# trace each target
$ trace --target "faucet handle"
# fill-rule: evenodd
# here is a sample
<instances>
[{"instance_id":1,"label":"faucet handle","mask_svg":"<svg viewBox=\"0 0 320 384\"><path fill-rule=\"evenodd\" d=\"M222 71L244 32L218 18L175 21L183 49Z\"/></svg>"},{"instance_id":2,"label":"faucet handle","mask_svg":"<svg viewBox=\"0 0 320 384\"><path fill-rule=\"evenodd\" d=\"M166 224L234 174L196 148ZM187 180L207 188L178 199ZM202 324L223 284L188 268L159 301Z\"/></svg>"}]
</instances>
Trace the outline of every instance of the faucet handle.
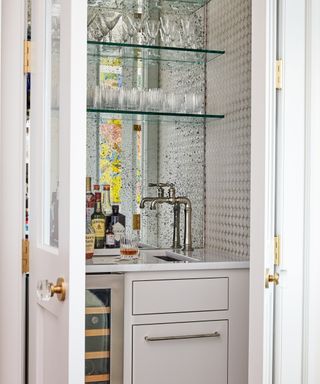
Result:
<instances>
[{"instance_id":1,"label":"faucet handle","mask_svg":"<svg viewBox=\"0 0 320 384\"><path fill-rule=\"evenodd\" d=\"M158 189L158 197L164 197L164 188L169 188L168 195L170 198L174 198L176 196L176 192L175 185L172 183L166 182L168 183L149 183L148 186L151 187L157 187Z\"/></svg>"},{"instance_id":2,"label":"faucet handle","mask_svg":"<svg viewBox=\"0 0 320 384\"><path fill-rule=\"evenodd\" d=\"M156 187L157 189L157 193L158 197L164 197L164 191L163 187L164 189L163 183L149 183L148 186L151 187Z\"/></svg>"}]
</instances>

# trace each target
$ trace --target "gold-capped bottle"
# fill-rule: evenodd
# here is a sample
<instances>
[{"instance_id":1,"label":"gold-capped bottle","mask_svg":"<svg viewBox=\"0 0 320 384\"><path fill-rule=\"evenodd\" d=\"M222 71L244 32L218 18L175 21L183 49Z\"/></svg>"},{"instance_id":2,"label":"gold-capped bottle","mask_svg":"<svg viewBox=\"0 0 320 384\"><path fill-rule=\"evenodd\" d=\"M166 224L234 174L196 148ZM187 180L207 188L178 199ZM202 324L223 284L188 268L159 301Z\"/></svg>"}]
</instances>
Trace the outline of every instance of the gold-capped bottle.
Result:
<instances>
[{"instance_id":1,"label":"gold-capped bottle","mask_svg":"<svg viewBox=\"0 0 320 384\"><path fill-rule=\"evenodd\" d=\"M101 193L96 191L95 196L95 208L94 212L91 217L91 224L94 230L95 234L95 248L104 248L105 242L105 228L106 218L104 214L102 213L101 202Z\"/></svg>"}]
</instances>

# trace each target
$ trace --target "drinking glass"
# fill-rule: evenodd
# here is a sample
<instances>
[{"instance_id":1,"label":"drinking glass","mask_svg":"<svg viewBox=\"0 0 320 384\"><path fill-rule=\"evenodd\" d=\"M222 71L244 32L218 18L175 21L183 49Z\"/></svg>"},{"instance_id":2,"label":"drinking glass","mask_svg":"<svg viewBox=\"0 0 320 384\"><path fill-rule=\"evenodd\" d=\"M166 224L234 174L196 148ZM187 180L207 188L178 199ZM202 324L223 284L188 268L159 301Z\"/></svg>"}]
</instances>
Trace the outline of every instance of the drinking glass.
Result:
<instances>
[{"instance_id":1,"label":"drinking glass","mask_svg":"<svg viewBox=\"0 0 320 384\"><path fill-rule=\"evenodd\" d=\"M87 27L89 28L95 19L97 15L97 11L96 7L88 7L87 23Z\"/></svg>"},{"instance_id":2,"label":"drinking glass","mask_svg":"<svg viewBox=\"0 0 320 384\"><path fill-rule=\"evenodd\" d=\"M160 33L161 39L165 45L170 45L171 39L170 32L171 34L171 20L167 17L160 16L160 26L161 24Z\"/></svg>"},{"instance_id":3,"label":"drinking glass","mask_svg":"<svg viewBox=\"0 0 320 384\"><path fill-rule=\"evenodd\" d=\"M134 259L139 257L139 251L138 244L137 240L132 237L132 236L127 235L120 237L120 255L122 259Z\"/></svg>"},{"instance_id":4,"label":"drinking glass","mask_svg":"<svg viewBox=\"0 0 320 384\"><path fill-rule=\"evenodd\" d=\"M189 47L193 48L195 44L194 40L195 32L195 26L193 22L190 19L186 18L182 18L181 20L182 36L182 40L186 41L186 46Z\"/></svg>"},{"instance_id":5,"label":"drinking glass","mask_svg":"<svg viewBox=\"0 0 320 384\"><path fill-rule=\"evenodd\" d=\"M133 38L135 33L135 29L132 20L131 20L129 15L125 15L127 16L123 16L123 26L126 30L128 34L128 39L129 43L133 43Z\"/></svg>"},{"instance_id":6,"label":"drinking glass","mask_svg":"<svg viewBox=\"0 0 320 384\"><path fill-rule=\"evenodd\" d=\"M127 93L127 108L131 110L138 110L140 106L140 93L138 89L134 88L135 89L128 90Z\"/></svg>"},{"instance_id":7,"label":"drinking glass","mask_svg":"<svg viewBox=\"0 0 320 384\"><path fill-rule=\"evenodd\" d=\"M116 12L109 12L104 15L104 20L106 27L107 25L109 36L109 41L112 42L112 31L115 27L117 24L121 16L121 14Z\"/></svg>"},{"instance_id":8,"label":"drinking glass","mask_svg":"<svg viewBox=\"0 0 320 384\"><path fill-rule=\"evenodd\" d=\"M154 45L159 32L160 22L157 20L148 20L146 24L146 26L147 36L149 37L148 42L149 44Z\"/></svg>"}]
</instances>

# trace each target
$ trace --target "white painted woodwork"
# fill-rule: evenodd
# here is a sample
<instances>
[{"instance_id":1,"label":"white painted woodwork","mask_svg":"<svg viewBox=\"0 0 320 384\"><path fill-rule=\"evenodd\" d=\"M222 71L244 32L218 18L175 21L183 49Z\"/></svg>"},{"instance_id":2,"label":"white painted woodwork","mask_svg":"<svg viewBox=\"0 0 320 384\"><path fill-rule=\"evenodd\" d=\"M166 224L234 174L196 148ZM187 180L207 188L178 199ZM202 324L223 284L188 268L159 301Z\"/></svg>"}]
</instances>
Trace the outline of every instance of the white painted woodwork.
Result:
<instances>
[{"instance_id":1,"label":"white painted woodwork","mask_svg":"<svg viewBox=\"0 0 320 384\"><path fill-rule=\"evenodd\" d=\"M189 370L191 364L191 371L197 373L197 382L210 383L214 380L221 380L216 383L241 384L248 384L248 368L249 296L249 273L248 269L232 270L173 271L153 272L134 272L125 274L124 343L124 384L149 383L152 376L152 383L165 382L179 384L195 382L194 376ZM227 277L229 282L229 305L227 310L217 310L165 313L160 313L156 309L154 314L134 315L132 302L133 286L138 282L149 282L145 297L151 302L153 295L159 295L155 288L163 290L162 286L157 285L159 279L168 282L175 280L180 281L197 279L205 281L210 279L223 280ZM211 364L217 372L213 373L207 365L208 360L214 351L210 352L202 362L202 354L200 346L204 345L209 348L214 348L214 340L202 345L200 340L194 340L191 357L185 355L178 341L169 342L165 340L164 345L154 343L150 346L144 342L144 336L163 336L174 335L178 332L189 332L189 325L194 324L195 330L200 330L204 324L223 324L228 323L227 360L223 360L220 367L216 368L215 363L216 359L212 359ZM215 292L202 285L203 290L202 295L209 297ZM227 377L219 370L227 362ZM170 302L171 291L167 291L166 298ZM225 295L225 288L222 284L222 295ZM224 353L224 346L220 346L222 356ZM188 295L192 302L192 294ZM183 355L184 364L180 360ZM174 370L175 361L178 365ZM169 363L169 369L165 369ZM169 374L173 377L164 376ZM153 370L155 375L151 376ZM205 367L200 365L205 363ZM204 373L199 373L200 369ZM154 288L150 287L155 284Z\"/></svg>"},{"instance_id":2,"label":"white painted woodwork","mask_svg":"<svg viewBox=\"0 0 320 384\"><path fill-rule=\"evenodd\" d=\"M21 243L23 237L24 187L24 138L25 116L25 95L23 67L24 13L24 1L20 0L0 1L1 31L1 86L0 169L0 267L1 275L0 288L0 383L24 384L24 278L21 268L21 254L22 250Z\"/></svg>"},{"instance_id":3,"label":"white painted woodwork","mask_svg":"<svg viewBox=\"0 0 320 384\"><path fill-rule=\"evenodd\" d=\"M284 61L283 82L283 89L277 93L277 194L276 231L281 237L281 257L280 266L277 270L280 275L280 284L276 287L275 294L274 360L274 384L288 383L293 384L300 384L302 375L303 348L303 286L304 264L304 193L305 171L305 11L305 1L301 0L279 1L278 48L278 55Z\"/></svg>"},{"instance_id":4,"label":"white painted woodwork","mask_svg":"<svg viewBox=\"0 0 320 384\"><path fill-rule=\"evenodd\" d=\"M269 289L265 289L265 274L268 267L273 274L273 239L275 231L274 227L275 193L275 94L274 67L276 56L275 32L276 22L276 0L268 1L252 0L252 51L251 132L251 205L250 236L250 323L249 354L249 384L272 384L273 321L273 293L274 289L272 285Z\"/></svg>"},{"instance_id":5,"label":"white painted woodwork","mask_svg":"<svg viewBox=\"0 0 320 384\"><path fill-rule=\"evenodd\" d=\"M228 278L212 278L210 279L185 279L171 280L135 281L133 283L133 315L146 314L152 314L200 311L228 310Z\"/></svg>"},{"instance_id":6,"label":"white painted woodwork","mask_svg":"<svg viewBox=\"0 0 320 384\"><path fill-rule=\"evenodd\" d=\"M307 7L306 10L306 186L305 193L306 203L305 210L305 258L304 281L304 334L303 357L303 372L302 383L307 384L320 383L320 366L319 362L320 350L320 307L319 303L320 281L319 277L320 263L320 244L319 240L320 226L320 180L319 176L320 162L320 111L319 107L320 103L320 4L318 0L310 0L306 2Z\"/></svg>"},{"instance_id":7,"label":"white painted woodwork","mask_svg":"<svg viewBox=\"0 0 320 384\"><path fill-rule=\"evenodd\" d=\"M203 384L210 384L213 380L217 384L227 384L228 344L228 321L211 321L209 322L197 322L166 324L138 325L133 326L133 384L161 384L165 383L170 384L193 384L197 382ZM213 333L218 332L220 336L216 337L182 340L150 341L146 341L144 337L175 336Z\"/></svg>"},{"instance_id":8,"label":"white painted woodwork","mask_svg":"<svg viewBox=\"0 0 320 384\"><path fill-rule=\"evenodd\" d=\"M85 299L85 210L83 197L85 193L86 107L86 10L87 4L85 0L71 0L61 1L60 105L59 154L59 247L55 248L45 245L45 236L46 224L44 216L47 201L44 197L45 182L52 172L46 170L48 165L46 162L51 148L45 147L47 128L47 107L50 88L50 73L46 73L49 58L46 52L46 23L48 19L48 11L45 5L50 1L32 0L32 85L31 118L30 197L30 348L29 352L30 364L30 373L29 382L33 384L78 384L84 382L84 321ZM60 302L54 297L48 302L42 302L37 299L36 288L38 280L47 279L54 284L59 276L65 277L67 288L67 296L65 302Z\"/></svg>"}]
</instances>

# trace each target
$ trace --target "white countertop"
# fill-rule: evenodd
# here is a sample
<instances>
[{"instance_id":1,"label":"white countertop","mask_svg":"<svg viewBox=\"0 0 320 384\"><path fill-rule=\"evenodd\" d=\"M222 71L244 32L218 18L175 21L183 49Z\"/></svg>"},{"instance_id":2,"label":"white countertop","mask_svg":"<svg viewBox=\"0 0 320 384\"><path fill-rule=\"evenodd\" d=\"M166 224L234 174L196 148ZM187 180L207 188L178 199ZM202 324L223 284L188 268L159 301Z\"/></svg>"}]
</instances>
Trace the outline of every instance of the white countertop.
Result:
<instances>
[{"instance_id":1,"label":"white countertop","mask_svg":"<svg viewBox=\"0 0 320 384\"><path fill-rule=\"evenodd\" d=\"M200 249L190 252L187 257L182 251L174 252L170 250L155 249L149 250L140 250L139 258L130 260L121 260L119 254L119 249L106 249L96 251L97 254L92 259L87 261L86 270L87 274L94 273L131 272L138 271L159 271L182 270L235 269L249 269L249 261L241 261L236 257L225 253L207 249ZM182 262L166 261L153 256L172 256L183 261Z\"/></svg>"}]
</instances>

